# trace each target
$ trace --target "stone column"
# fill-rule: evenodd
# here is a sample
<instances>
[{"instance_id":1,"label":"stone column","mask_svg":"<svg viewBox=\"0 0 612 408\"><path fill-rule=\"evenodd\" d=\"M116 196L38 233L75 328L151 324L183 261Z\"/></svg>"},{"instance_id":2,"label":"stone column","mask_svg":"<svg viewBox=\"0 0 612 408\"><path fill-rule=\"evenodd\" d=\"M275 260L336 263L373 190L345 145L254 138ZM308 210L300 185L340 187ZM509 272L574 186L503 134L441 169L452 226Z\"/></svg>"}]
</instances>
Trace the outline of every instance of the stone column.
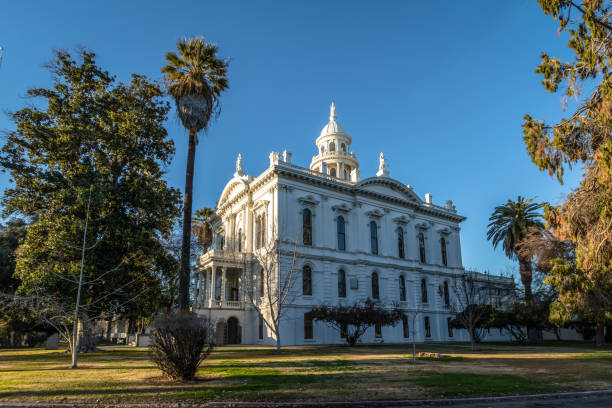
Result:
<instances>
[{"instance_id":1,"label":"stone column","mask_svg":"<svg viewBox=\"0 0 612 408\"><path fill-rule=\"evenodd\" d=\"M246 223L245 227L246 243L246 252L252 252L253 248L253 216L251 208L251 198L249 197L245 212L246 212Z\"/></svg>"},{"instance_id":2,"label":"stone column","mask_svg":"<svg viewBox=\"0 0 612 408\"><path fill-rule=\"evenodd\" d=\"M221 294L221 299L224 300L228 300L227 285L227 269L226 267L222 267L222 275Z\"/></svg>"},{"instance_id":3,"label":"stone column","mask_svg":"<svg viewBox=\"0 0 612 408\"><path fill-rule=\"evenodd\" d=\"M211 269L211 301L217 300L216 299L216 269L214 265L214 263Z\"/></svg>"}]
</instances>

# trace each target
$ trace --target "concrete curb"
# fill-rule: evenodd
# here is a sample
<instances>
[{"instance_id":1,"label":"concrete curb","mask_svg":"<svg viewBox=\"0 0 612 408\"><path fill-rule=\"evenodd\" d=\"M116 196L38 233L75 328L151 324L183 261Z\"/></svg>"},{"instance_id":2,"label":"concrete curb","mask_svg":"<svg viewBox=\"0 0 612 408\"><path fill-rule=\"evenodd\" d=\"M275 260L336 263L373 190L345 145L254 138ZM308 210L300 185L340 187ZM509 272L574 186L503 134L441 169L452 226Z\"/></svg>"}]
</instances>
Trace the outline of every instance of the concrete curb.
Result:
<instances>
[{"instance_id":1,"label":"concrete curb","mask_svg":"<svg viewBox=\"0 0 612 408\"><path fill-rule=\"evenodd\" d=\"M388 400L344 401L316 402L211 402L199 404L195 403L75 403L49 402L24 402L0 401L0 408L24 408L28 407L41 408L67 408L80 407L103 408L109 407L118 408L235 408L320 408L329 407L338 408L395 407L402 406L445 405L449 406L463 404L489 402L519 401L553 399L589 397L612 395L612 389L592 391L559 393L488 397L418 400Z\"/></svg>"}]
</instances>

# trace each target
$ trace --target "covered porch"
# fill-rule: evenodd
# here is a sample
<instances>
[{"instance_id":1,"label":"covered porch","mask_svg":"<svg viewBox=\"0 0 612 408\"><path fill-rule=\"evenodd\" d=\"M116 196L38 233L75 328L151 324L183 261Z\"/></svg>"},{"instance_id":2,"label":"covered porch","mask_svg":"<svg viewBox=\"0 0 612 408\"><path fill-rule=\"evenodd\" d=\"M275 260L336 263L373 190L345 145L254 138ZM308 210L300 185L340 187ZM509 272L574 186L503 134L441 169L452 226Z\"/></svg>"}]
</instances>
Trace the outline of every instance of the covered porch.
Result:
<instances>
[{"instance_id":1,"label":"covered porch","mask_svg":"<svg viewBox=\"0 0 612 408\"><path fill-rule=\"evenodd\" d=\"M202 255L199 260L197 267L197 272L195 278L195 298L194 307L199 309L206 308L244 309L244 290L243 277L245 269L249 266L250 257L247 254L213 249Z\"/></svg>"}]
</instances>

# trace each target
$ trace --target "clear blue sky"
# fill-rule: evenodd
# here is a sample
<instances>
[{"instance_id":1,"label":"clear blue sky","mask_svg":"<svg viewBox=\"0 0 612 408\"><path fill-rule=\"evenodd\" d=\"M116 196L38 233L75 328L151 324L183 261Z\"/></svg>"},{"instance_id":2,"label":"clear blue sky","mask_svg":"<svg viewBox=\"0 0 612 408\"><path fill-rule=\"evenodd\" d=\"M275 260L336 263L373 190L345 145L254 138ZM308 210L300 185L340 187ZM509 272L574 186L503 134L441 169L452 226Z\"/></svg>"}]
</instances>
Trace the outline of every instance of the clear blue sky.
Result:
<instances>
[{"instance_id":1,"label":"clear blue sky","mask_svg":"<svg viewBox=\"0 0 612 408\"><path fill-rule=\"evenodd\" d=\"M558 95L548 94L540 85L540 78L533 73L542 51L567 59L566 38L557 36L557 23L542 13L536 0L478 1L300 1L290 2L240 1L120 1L3 2L0 18L0 43L5 49L0 75L0 110L15 111L28 102L24 97L27 88L50 86L50 74L40 66L51 58L53 48L73 48L81 44L98 53L98 63L124 81L134 72L160 80L165 51L174 49L179 36L201 35L219 45L221 57L232 57L229 71L230 89L223 97L223 113L200 143L197 150L194 207L213 206L223 187L233 174L237 153L242 152L245 171L256 176L267 167L269 151L292 150L294 163L307 167L315 150L314 141L327 121L330 101L336 101L339 121L353 138L352 148L360 161L362 178L375 175L380 150L384 152L393 178L413 186L420 196L430 192L438 205L451 198L468 220L462 224L463 265L497 273L516 270L516 266L486 241L486 225L494 207L520 195L557 203L577 184L579 172L572 173L563 187L532 165L526 153L520 127L524 113L554 121L563 115ZM167 176L170 185L183 189L187 137L173 113L166 126L178 149ZM0 130L14 128L6 115L0 115ZM1 174L0 187L7 186L8 176Z\"/></svg>"}]
</instances>

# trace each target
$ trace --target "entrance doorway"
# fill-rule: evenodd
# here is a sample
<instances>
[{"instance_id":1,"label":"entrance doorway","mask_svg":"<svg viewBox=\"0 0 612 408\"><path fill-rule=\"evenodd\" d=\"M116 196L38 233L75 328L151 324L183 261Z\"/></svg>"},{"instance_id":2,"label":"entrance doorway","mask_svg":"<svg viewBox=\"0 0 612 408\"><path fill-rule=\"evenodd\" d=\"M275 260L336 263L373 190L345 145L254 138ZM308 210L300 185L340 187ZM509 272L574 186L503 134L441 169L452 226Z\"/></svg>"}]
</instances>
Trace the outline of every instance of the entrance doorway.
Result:
<instances>
[{"instance_id":1,"label":"entrance doorway","mask_svg":"<svg viewBox=\"0 0 612 408\"><path fill-rule=\"evenodd\" d=\"M227 321L227 344L241 344L241 328L238 323L238 319L235 317L230 317Z\"/></svg>"}]
</instances>

